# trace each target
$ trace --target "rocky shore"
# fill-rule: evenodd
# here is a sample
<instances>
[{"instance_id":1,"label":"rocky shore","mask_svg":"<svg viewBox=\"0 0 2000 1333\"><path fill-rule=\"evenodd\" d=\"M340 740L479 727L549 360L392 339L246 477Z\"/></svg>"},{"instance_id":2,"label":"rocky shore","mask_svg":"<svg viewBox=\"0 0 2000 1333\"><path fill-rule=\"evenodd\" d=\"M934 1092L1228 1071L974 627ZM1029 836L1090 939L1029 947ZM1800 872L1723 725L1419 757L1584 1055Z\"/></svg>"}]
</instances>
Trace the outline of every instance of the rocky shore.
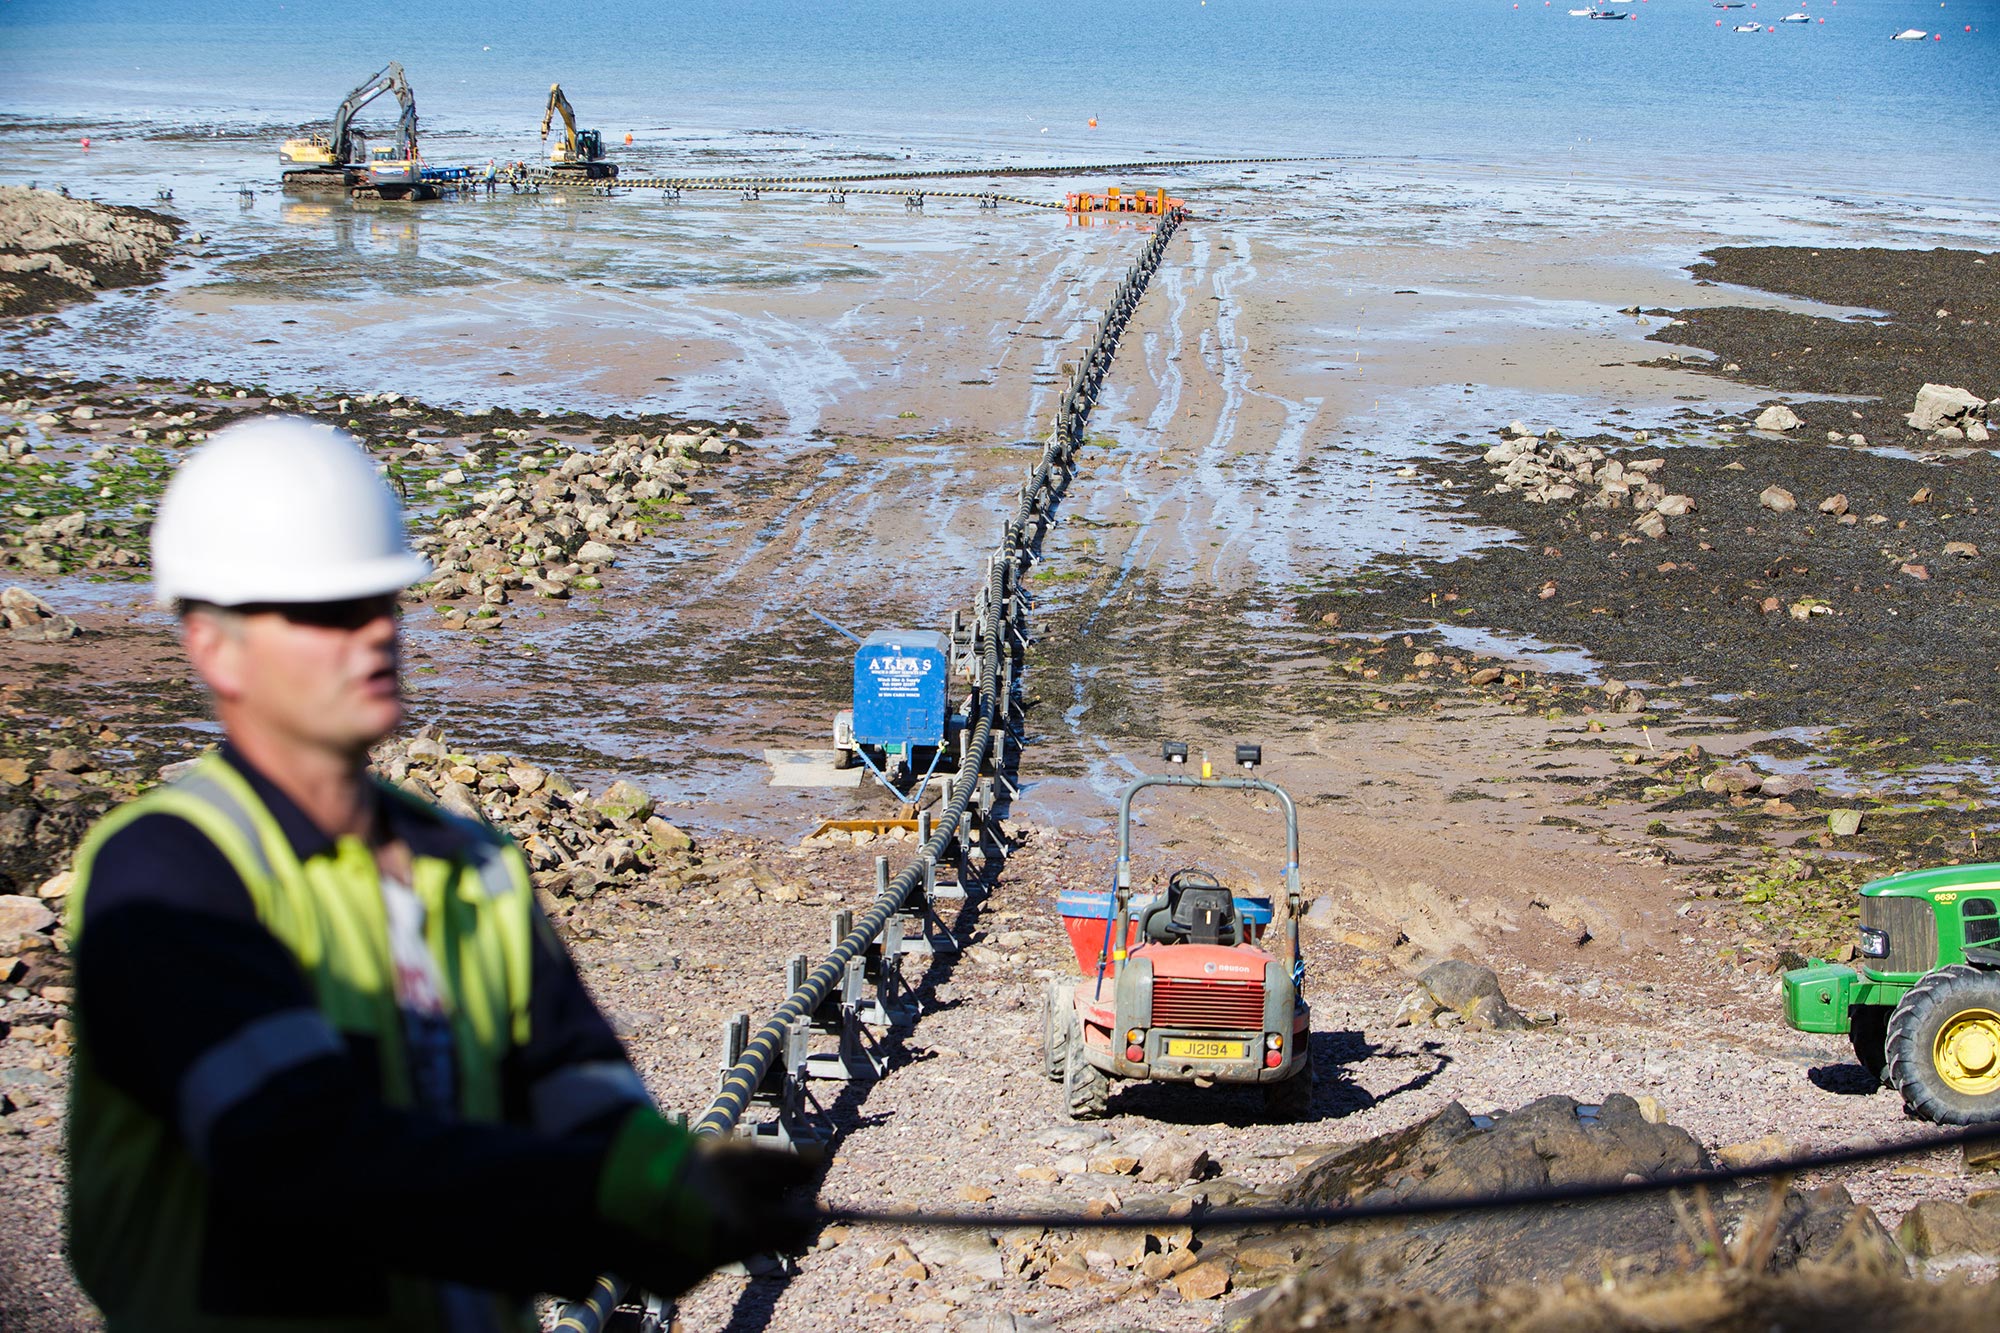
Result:
<instances>
[{"instance_id":1,"label":"rocky shore","mask_svg":"<svg viewBox=\"0 0 2000 1333\"><path fill-rule=\"evenodd\" d=\"M149 210L73 199L66 192L0 185L0 318L40 313L95 295L98 291L158 280L177 241L181 224L175 218Z\"/></svg>"},{"instance_id":2,"label":"rocky shore","mask_svg":"<svg viewBox=\"0 0 2000 1333\"><path fill-rule=\"evenodd\" d=\"M1102 881L1112 852L1103 833L1007 818L1001 891L955 917L965 950L904 963L925 1019L884 1042L897 1070L877 1085L815 1085L839 1140L823 1196L855 1206L1127 1211L1159 1225L1115 1236L1050 1227L941 1233L829 1227L791 1275L721 1276L688 1298L689 1327L1158 1328L1780 1328L1800 1310L1903 1328L1982 1310L1996 1233L1987 1163L1949 1154L1687 1199L1366 1227L1224 1232L1201 1217L1218 1205L1420 1198L1478 1185L1624 1178L1920 1133L1844 1048L1776 1026L1771 974L1805 954L1851 950L1853 886L1893 867L1980 855L1990 807L1977 721L1994 707L1987 559L2000 548L1982 402L1996 394L1981 256L1718 252L1711 277L1881 309L1862 321L1682 310L1665 338L1713 351L1715 365L1673 364L1768 388L1785 400L1562 432L1500 412L1399 479L1514 540L1455 563L1387 556L1351 580L1249 595L1157 596L1140 569L1121 590L1036 619L1037 655L1079 638L1077 694L1038 658L1028 706L1037 775L1087 760L1038 743L1071 704L1132 755L1167 735L1261 727L1305 815L1308 972L1319 1080L1308 1124L1271 1125L1235 1090L1120 1087L1103 1122L1072 1126L1036 1066L1035 991L1076 968L1052 915L1057 892ZM61 1106L74 1035L68 966L55 933L74 845L96 813L181 766L212 740L164 627L133 613L150 509L184 451L248 413L299 411L353 430L403 492L437 574L406 603L425 663L461 690L538 623L568 626L626 594L636 558L679 540L758 466L746 422L441 409L391 393L276 394L257 384L107 381L0 371L0 654L0 1160L0 1302L9 1328L94 1327L60 1260ZM717 1032L737 1013L768 1014L784 988L784 959L824 948L830 911L867 902L878 844L721 828L654 796L643 760L559 757L508 736L469 743L459 724L418 728L375 756L382 777L509 832L527 852L541 898L662 1104L697 1111L714 1092ZM1112 699L1089 652L1125 651L1097 617L1139 626L1189 695ZM740 515L748 554L797 579L776 550L822 518L779 497ZM749 582L703 609L712 644L774 603ZM1175 845L1213 831L1232 854L1255 843L1246 823L1173 822ZM1523 638L1586 648L1600 671L1545 666ZM800 654L791 686L839 678L818 652ZM1271 639L1250 655L1239 628L1254 620ZM1054 604L1068 567L1032 586Z\"/></svg>"}]
</instances>

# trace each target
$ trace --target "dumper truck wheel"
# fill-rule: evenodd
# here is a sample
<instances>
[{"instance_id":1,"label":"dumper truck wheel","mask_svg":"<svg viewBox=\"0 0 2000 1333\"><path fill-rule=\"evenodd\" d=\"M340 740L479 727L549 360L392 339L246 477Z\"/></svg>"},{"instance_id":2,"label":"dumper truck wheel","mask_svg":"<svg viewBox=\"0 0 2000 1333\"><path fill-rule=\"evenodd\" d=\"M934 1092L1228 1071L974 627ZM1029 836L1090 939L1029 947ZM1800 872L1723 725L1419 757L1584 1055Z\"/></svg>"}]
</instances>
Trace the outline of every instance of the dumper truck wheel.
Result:
<instances>
[{"instance_id":1,"label":"dumper truck wheel","mask_svg":"<svg viewBox=\"0 0 2000 1333\"><path fill-rule=\"evenodd\" d=\"M1953 965L1929 973L1904 995L1888 1020L1886 1045L1887 1081L1902 1092L1908 1113L1939 1124L1969 1125L2000 1121L2000 976L1963 965Z\"/></svg>"},{"instance_id":2,"label":"dumper truck wheel","mask_svg":"<svg viewBox=\"0 0 2000 1333\"><path fill-rule=\"evenodd\" d=\"M1043 1055L1045 1077L1055 1082L1065 1082L1070 1029L1074 1021L1074 1007L1064 986L1056 980L1050 980L1045 987L1043 999Z\"/></svg>"},{"instance_id":3,"label":"dumper truck wheel","mask_svg":"<svg viewBox=\"0 0 2000 1333\"><path fill-rule=\"evenodd\" d=\"M1314 1068L1309 1044L1303 1054L1296 1073L1292 1077L1281 1082L1262 1085L1264 1108L1269 1117L1286 1121L1300 1121L1310 1118L1314 1079Z\"/></svg>"},{"instance_id":4,"label":"dumper truck wheel","mask_svg":"<svg viewBox=\"0 0 2000 1333\"><path fill-rule=\"evenodd\" d=\"M1881 1083L1887 1083L1887 1064L1886 1045L1888 1024L1892 1009L1883 1005L1856 1005L1850 1011L1850 1041L1857 1060L1869 1075Z\"/></svg>"},{"instance_id":5,"label":"dumper truck wheel","mask_svg":"<svg viewBox=\"0 0 2000 1333\"><path fill-rule=\"evenodd\" d=\"M1101 1117L1107 1109L1110 1077L1090 1063L1085 1056L1085 1043L1082 1033L1076 1029L1073 1019L1065 1050L1065 1077L1066 1108L1071 1119L1082 1120Z\"/></svg>"}]
</instances>

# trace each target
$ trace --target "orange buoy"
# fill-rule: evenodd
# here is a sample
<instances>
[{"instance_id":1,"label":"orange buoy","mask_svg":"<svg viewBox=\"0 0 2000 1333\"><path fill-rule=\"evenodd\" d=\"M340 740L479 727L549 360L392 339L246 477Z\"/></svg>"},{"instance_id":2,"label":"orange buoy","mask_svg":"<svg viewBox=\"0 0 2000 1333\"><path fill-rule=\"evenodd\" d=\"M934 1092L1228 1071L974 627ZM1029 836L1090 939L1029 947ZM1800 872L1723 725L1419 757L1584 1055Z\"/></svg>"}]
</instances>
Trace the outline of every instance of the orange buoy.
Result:
<instances>
[{"instance_id":1,"label":"orange buoy","mask_svg":"<svg viewBox=\"0 0 2000 1333\"><path fill-rule=\"evenodd\" d=\"M1098 122L1095 117L1088 118L1088 127L1093 128L1097 128Z\"/></svg>"},{"instance_id":2,"label":"orange buoy","mask_svg":"<svg viewBox=\"0 0 2000 1333\"><path fill-rule=\"evenodd\" d=\"M627 146L631 146L634 141L634 137L631 132L627 132L624 136L624 144Z\"/></svg>"}]
</instances>

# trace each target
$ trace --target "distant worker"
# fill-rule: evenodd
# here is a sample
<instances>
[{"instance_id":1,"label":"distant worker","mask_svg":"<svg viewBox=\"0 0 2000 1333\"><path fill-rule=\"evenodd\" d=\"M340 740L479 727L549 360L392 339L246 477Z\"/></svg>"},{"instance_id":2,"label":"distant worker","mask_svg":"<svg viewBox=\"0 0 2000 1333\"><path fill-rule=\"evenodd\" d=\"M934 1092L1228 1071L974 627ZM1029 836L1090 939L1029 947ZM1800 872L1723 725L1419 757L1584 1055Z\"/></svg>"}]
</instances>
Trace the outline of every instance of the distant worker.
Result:
<instances>
[{"instance_id":1,"label":"distant worker","mask_svg":"<svg viewBox=\"0 0 2000 1333\"><path fill-rule=\"evenodd\" d=\"M809 1168L792 1155L701 1141L662 1118L537 905L521 852L486 824L452 815L368 775L368 750L401 724L397 593L429 568L406 543L398 505L354 440L327 427L279 417L225 429L182 467L163 497L152 535L156 601L178 611L185 650L212 699L227 740L182 777L110 813L80 849L66 925L77 971L78 1038L68 1131L70 1262L113 1330L203 1333L302 1328L490 1333L532 1327L525 1298L536 1291L579 1295L605 1269L662 1294L685 1289L718 1264L801 1241L807 1204L786 1201Z\"/></svg>"}]
</instances>

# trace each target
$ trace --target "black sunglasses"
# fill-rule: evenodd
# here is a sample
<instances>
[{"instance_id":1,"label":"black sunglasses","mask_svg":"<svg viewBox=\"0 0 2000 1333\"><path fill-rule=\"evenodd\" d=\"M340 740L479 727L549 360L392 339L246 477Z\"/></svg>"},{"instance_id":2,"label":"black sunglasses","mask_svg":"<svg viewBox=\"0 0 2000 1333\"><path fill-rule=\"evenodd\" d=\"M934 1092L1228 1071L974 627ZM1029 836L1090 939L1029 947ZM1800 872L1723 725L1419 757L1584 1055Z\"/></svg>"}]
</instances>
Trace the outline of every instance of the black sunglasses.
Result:
<instances>
[{"instance_id":1,"label":"black sunglasses","mask_svg":"<svg viewBox=\"0 0 2000 1333\"><path fill-rule=\"evenodd\" d=\"M386 615L401 616L398 596L394 593L329 601L305 603L266 603L241 606L234 609L244 614L273 613L293 624L321 628L357 630Z\"/></svg>"}]
</instances>

